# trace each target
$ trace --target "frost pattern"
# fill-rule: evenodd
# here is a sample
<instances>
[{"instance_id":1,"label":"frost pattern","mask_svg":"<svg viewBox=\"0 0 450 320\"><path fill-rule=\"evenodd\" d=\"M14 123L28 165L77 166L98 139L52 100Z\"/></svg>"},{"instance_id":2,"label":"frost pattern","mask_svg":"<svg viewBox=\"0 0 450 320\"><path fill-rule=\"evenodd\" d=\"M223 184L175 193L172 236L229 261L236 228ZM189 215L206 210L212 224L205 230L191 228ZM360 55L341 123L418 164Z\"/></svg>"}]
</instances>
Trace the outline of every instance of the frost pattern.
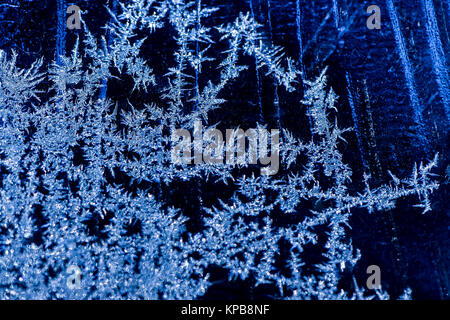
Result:
<instances>
[{"instance_id":1,"label":"frost pattern","mask_svg":"<svg viewBox=\"0 0 450 320\"><path fill-rule=\"evenodd\" d=\"M411 177L403 179L392 176L392 182L372 187L369 174L364 177L365 189L356 192L349 189L352 171L343 161L339 148L348 129L339 128L337 121L337 95L327 86L326 69L313 81L304 81L306 90L302 104L311 120L313 136L310 141L301 141L283 129L281 147L282 173L274 177L243 174L243 168L226 165L174 165L170 159L170 135L175 128L192 129L196 120L208 121L208 114L225 103L224 89L248 69L238 58L245 55L255 57L258 70L287 91L293 91L300 75L294 60L284 57L282 49L262 40L259 26L249 13L240 15L234 22L213 28L204 27L200 21L218 10L182 0L172 1L135 0L121 5L118 14L110 10L109 39L97 39L84 23L84 39L76 43L69 56L58 56L54 64L44 71L40 60L25 70L16 67L16 54L0 53L0 299L194 299L202 296L211 284L208 273L213 265L227 270L230 279L254 279L255 285L270 284L278 287L280 297L290 299L373 299L356 282L351 292L338 288L344 270L351 270L361 256L348 237L349 217L355 208L365 208L370 212L391 209L399 197L417 196L424 213L430 210L430 194L439 186L433 181L431 171L438 159L414 168ZM204 206L198 214L203 225L196 233L188 230L182 208L172 208L161 195L163 187L195 180L234 185L236 190L229 199L221 198L213 206ZM154 33L169 24L176 34L177 49L174 53L174 64L164 75L156 77L150 65L140 54L141 46L150 39L136 37L139 32ZM161 99L118 112L117 102L107 98L104 90L108 79L132 77L134 85L130 96L156 90ZM81 289L73 290L67 286L67 267L77 265L82 270ZM191 74L201 75L207 63L215 64L219 73L218 79L204 83ZM46 75L51 82L50 98L42 102L39 86ZM315 250L321 259L311 268L303 255L306 248ZM228 48L218 57L208 56L209 48L218 43ZM386 292L377 291L376 296L381 299L390 298ZM401 299L411 296L407 289Z\"/></svg>"}]
</instances>

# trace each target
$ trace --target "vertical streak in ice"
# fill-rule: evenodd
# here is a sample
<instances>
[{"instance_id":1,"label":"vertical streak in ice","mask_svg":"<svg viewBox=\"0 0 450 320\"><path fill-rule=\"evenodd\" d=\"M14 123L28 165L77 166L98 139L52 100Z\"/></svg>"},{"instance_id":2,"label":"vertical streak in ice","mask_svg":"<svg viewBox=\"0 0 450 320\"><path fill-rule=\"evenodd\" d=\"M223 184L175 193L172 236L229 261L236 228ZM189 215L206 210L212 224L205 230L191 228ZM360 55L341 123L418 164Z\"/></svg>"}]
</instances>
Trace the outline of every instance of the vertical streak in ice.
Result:
<instances>
[{"instance_id":1,"label":"vertical streak in ice","mask_svg":"<svg viewBox=\"0 0 450 320\"><path fill-rule=\"evenodd\" d=\"M197 34L195 54L197 59L199 58L199 43L198 38L200 26L200 18L201 4L201 0L196 0L196 30ZM194 110L198 110L198 106L199 88L199 82L198 84L199 78L199 70L200 66L197 66L199 67L195 69L195 105Z\"/></svg>"},{"instance_id":2,"label":"vertical streak in ice","mask_svg":"<svg viewBox=\"0 0 450 320\"><path fill-rule=\"evenodd\" d=\"M339 15L338 4L338 0L333 0L333 9L334 17L335 27L338 28L339 28Z\"/></svg>"},{"instance_id":3,"label":"vertical streak in ice","mask_svg":"<svg viewBox=\"0 0 450 320\"><path fill-rule=\"evenodd\" d=\"M67 29L66 20L66 0L57 0L57 25L56 48L56 63L59 64L61 63L60 56L65 56L66 36L66 27Z\"/></svg>"},{"instance_id":4,"label":"vertical streak in ice","mask_svg":"<svg viewBox=\"0 0 450 320\"><path fill-rule=\"evenodd\" d=\"M274 95L275 93L274 103L276 110L276 117L278 128L281 128L281 126L280 105L278 91L278 85L275 81L275 90ZM267 0L267 12L269 28L270 38L270 39L273 44L273 35L272 28L271 15L271 11L270 0Z\"/></svg>"},{"instance_id":5,"label":"vertical streak in ice","mask_svg":"<svg viewBox=\"0 0 450 320\"><path fill-rule=\"evenodd\" d=\"M375 164L371 167L375 167L378 178L381 178L381 171L382 173L380 158L379 160L378 150L376 142L376 136L375 129L372 112L371 101L368 88L366 79L363 80L364 92L364 99L365 99L367 119L369 127L368 129L369 134L368 135L369 156L371 156Z\"/></svg>"},{"instance_id":6,"label":"vertical streak in ice","mask_svg":"<svg viewBox=\"0 0 450 320\"><path fill-rule=\"evenodd\" d=\"M446 65L445 56L440 36L436 17L434 7L432 0L422 0L422 4L424 9L426 19L425 24L428 37L428 42L430 47L432 60L433 69L436 76L440 94L444 105L444 108L448 121L450 121L450 98L449 87L448 70Z\"/></svg>"},{"instance_id":7,"label":"vertical streak in ice","mask_svg":"<svg viewBox=\"0 0 450 320\"><path fill-rule=\"evenodd\" d=\"M305 66L303 62L303 49L302 28L302 13L300 0L296 0L296 16L297 32L297 36L299 47L299 61L301 73L301 78L304 91L305 91L304 82L303 82L307 77L306 70ZM307 112L311 132L312 134L313 123L312 119L308 112Z\"/></svg>"},{"instance_id":8,"label":"vertical streak in ice","mask_svg":"<svg viewBox=\"0 0 450 320\"><path fill-rule=\"evenodd\" d=\"M356 106L355 104L357 103L354 98L351 90L351 86L352 86L350 77L347 71L346 76L347 84L347 88L349 104L351 108L352 116L354 124L355 131L359 147L362 162L363 166L365 169L369 169L364 152L362 139L360 130L359 126L359 122L358 115L356 111Z\"/></svg>"},{"instance_id":9,"label":"vertical streak in ice","mask_svg":"<svg viewBox=\"0 0 450 320\"><path fill-rule=\"evenodd\" d=\"M303 50L302 31L301 25L302 19L302 15L300 3L300 0L296 0L296 16L297 32L297 36L299 47L299 61L301 69L301 70L304 74L303 60ZM303 78L304 75L303 74L302 77Z\"/></svg>"},{"instance_id":10,"label":"vertical streak in ice","mask_svg":"<svg viewBox=\"0 0 450 320\"><path fill-rule=\"evenodd\" d=\"M419 126L419 134L423 133L421 129L423 125L422 120L422 109L417 92L413 73L407 51L404 38L401 32L400 25L398 18L397 13L392 0L386 0L389 14L394 33L395 39L401 60L402 65L406 80L406 82L409 92L409 96L412 104L415 123Z\"/></svg>"},{"instance_id":11,"label":"vertical streak in ice","mask_svg":"<svg viewBox=\"0 0 450 320\"><path fill-rule=\"evenodd\" d=\"M259 111L259 121L262 123L264 123L263 114L262 103L261 94L262 96L261 81L261 76L258 68L255 61L256 70L257 86L258 101ZM254 15L253 0L249 0L250 6L251 16L254 21L256 21Z\"/></svg>"}]
</instances>

